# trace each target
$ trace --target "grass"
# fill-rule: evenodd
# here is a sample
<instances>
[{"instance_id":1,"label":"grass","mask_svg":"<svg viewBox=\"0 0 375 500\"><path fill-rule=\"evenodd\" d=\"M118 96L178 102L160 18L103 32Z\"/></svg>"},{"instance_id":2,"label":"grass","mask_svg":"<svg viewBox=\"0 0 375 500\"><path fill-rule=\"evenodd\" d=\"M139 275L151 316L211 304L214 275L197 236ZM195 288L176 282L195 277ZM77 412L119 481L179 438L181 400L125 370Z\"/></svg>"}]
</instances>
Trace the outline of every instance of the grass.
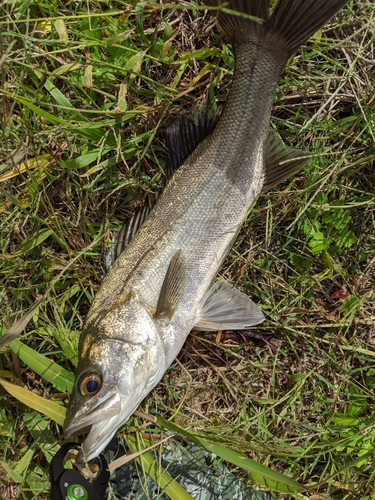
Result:
<instances>
[{"instance_id":1,"label":"grass","mask_svg":"<svg viewBox=\"0 0 375 500\"><path fill-rule=\"evenodd\" d=\"M134 418L123 432L135 450L149 445L148 439L166 427L181 426L190 439L217 446L216 451L249 484L262 484L262 476L237 468L235 451L311 489L294 495L280 485L276 498L375 499L373 471L375 428L374 405L375 369L374 289L375 121L373 64L375 20L371 0L349 1L349 5L293 57L278 84L272 123L287 143L315 154L308 169L263 196L253 206L220 275L247 292L260 304L268 320L254 331L266 340L249 340L244 333L224 332L220 338L202 333L190 335L179 357L142 407L159 416L159 423L145 439L141 420ZM0 445L3 450L0 493L1 498L47 498L49 485L47 465L63 441L56 413L45 416L35 410L36 402L54 401L53 411L63 415L76 363L77 338L86 314L100 282L100 259L111 238L111 234L162 181L165 162L164 130L169 120L183 106L214 96L219 104L225 102L233 66L231 50L213 29L213 19L192 1L150 6L119 1L49 2L15 0L1 5L0 61L1 67L0 219L1 235L1 314L3 332L32 307L41 296L48 295L18 341L1 350L0 371L1 379L13 383L16 398L0 388ZM28 404L20 402L19 389L28 389Z\"/></svg>"}]
</instances>

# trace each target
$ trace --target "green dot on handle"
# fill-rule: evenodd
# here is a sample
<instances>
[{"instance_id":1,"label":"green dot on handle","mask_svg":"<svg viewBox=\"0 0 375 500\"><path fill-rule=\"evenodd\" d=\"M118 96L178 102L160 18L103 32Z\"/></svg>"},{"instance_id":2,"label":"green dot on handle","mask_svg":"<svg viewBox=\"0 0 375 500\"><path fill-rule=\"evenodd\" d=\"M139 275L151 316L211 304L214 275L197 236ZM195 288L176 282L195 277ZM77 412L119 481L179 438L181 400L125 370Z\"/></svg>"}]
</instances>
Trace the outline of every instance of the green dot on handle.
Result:
<instances>
[{"instance_id":1,"label":"green dot on handle","mask_svg":"<svg viewBox=\"0 0 375 500\"><path fill-rule=\"evenodd\" d=\"M69 500L88 500L88 493L84 487L78 484L71 484L67 489L66 495L66 499Z\"/></svg>"}]
</instances>

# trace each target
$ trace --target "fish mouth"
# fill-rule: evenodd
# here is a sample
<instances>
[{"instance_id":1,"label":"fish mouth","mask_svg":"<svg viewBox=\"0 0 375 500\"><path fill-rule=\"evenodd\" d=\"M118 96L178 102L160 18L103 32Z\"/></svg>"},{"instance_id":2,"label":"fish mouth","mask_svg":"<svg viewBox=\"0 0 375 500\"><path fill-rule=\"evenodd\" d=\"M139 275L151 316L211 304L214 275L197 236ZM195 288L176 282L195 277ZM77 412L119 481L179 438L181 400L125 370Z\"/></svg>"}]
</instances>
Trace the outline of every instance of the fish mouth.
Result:
<instances>
[{"instance_id":1,"label":"fish mouth","mask_svg":"<svg viewBox=\"0 0 375 500\"><path fill-rule=\"evenodd\" d=\"M76 457L76 462L81 462L83 461L88 462L99 455L104 450L116 433L122 422L120 415L117 415L109 419L92 425L90 431L82 445L81 449Z\"/></svg>"},{"instance_id":2,"label":"fish mouth","mask_svg":"<svg viewBox=\"0 0 375 500\"><path fill-rule=\"evenodd\" d=\"M64 434L68 439L89 432L88 436L85 441L82 450L83 456L87 462L96 456L104 449L115 433L117 429L119 420L121 420L121 398L117 387L113 387L105 396L100 398L92 399L75 411L74 408L69 409L67 417L64 424ZM87 406L90 402L90 407Z\"/></svg>"},{"instance_id":3,"label":"fish mouth","mask_svg":"<svg viewBox=\"0 0 375 500\"><path fill-rule=\"evenodd\" d=\"M65 437L70 438L89 432L88 433L76 458L76 462L89 461L96 457L104 450L118 430L125 423L138 407L141 400L136 393L126 400L126 409L123 408L124 402L117 387L113 386L104 397L100 397L99 393L82 405L73 405L68 411L63 430Z\"/></svg>"}]
</instances>

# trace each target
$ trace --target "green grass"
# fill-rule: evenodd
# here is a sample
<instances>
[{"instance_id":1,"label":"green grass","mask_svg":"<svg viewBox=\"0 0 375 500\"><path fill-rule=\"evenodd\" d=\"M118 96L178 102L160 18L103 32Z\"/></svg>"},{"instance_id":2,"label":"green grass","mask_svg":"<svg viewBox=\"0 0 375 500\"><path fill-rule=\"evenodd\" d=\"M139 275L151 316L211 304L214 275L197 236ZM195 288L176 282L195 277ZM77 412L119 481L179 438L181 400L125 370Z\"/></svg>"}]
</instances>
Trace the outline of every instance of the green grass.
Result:
<instances>
[{"instance_id":1,"label":"green grass","mask_svg":"<svg viewBox=\"0 0 375 500\"><path fill-rule=\"evenodd\" d=\"M257 200L220 274L260 303L268 320L254 331L269 335L265 341L250 340L240 333L224 333L220 341L201 333L189 337L178 359L141 407L161 417L149 437L158 434L164 426L181 426L190 438L214 449L248 484L262 484L266 473L255 462L285 476L285 485L269 482L277 498L375 499L373 483L375 355L374 300L375 112L373 67L375 19L371 0L348 3L347 7L293 57L279 82L272 121L286 143L315 154L309 168ZM210 16L192 2L145 8L143 3L115 1L51 2L15 0L1 5L0 48L1 81L0 108L1 129L0 158L1 329L3 333L46 293L46 297L19 340L0 351L0 377L16 385L16 398L0 388L0 444L1 448L0 497L48 499L48 463L63 441L60 427L54 422L63 416L75 366L77 341L82 324L100 282L100 259L115 230L163 179L165 161L164 130L180 107L214 95L219 103L225 102L233 66L230 46L222 43ZM136 449L150 444L138 428L144 422L134 418L123 432ZM287 477L304 485L311 492L288 494ZM55 402L48 417L36 411L35 406L48 400ZM248 468L238 468L238 454L246 455ZM18 400L21 388L28 389L26 405Z\"/></svg>"}]
</instances>

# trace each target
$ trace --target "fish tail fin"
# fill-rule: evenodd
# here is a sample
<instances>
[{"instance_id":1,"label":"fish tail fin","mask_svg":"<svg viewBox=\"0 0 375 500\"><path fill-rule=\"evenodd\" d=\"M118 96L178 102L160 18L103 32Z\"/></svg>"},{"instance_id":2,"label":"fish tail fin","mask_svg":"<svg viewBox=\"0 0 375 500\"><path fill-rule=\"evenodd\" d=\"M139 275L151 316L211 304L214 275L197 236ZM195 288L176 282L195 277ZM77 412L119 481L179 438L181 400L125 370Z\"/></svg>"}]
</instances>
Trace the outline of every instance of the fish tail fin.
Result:
<instances>
[{"instance_id":1,"label":"fish tail fin","mask_svg":"<svg viewBox=\"0 0 375 500\"><path fill-rule=\"evenodd\" d=\"M349 0L279 0L270 15L270 5L269 0L229 0L225 2L221 0L205 0L206 5L219 7L218 18L219 24L227 36L234 45L238 45L254 41L254 36L275 35L278 42L278 49L283 51L289 57L312 35L334 16Z\"/></svg>"},{"instance_id":2,"label":"fish tail fin","mask_svg":"<svg viewBox=\"0 0 375 500\"><path fill-rule=\"evenodd\" d=\"M279 0L277 3L267 24L268 31L276 32L286 43L287 56L289 57L311 36L323 26L349 1L347 0Z\"/></svg>"},{"instance_id":3,"label":"fish tail fin","mask_svg":"<svg viewBox=\"0 0 375 500\"><path fill-rule=\"evenodd\" d=\"M264 31L264 27L270 16L269 9L269 0L231 0L227 1L217 0L203 0L206 5L218 7L217 16L219 25L232 44L238 45L242 42L247 42L254 38L254 30Z\"/></svg>"}]
</instances>

